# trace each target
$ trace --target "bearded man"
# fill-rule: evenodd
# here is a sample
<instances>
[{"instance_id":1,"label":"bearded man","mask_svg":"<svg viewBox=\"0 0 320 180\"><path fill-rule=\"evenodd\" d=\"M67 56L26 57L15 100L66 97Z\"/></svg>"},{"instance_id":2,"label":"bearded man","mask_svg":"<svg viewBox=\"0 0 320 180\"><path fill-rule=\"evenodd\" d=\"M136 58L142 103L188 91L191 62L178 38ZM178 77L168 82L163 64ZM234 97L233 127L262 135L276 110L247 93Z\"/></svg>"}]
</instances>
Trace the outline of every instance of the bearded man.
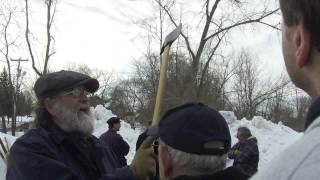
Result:
<instances>
[{"instance_id":1,"label":"bearded man","mask_svg":"<svg viewBox=\"0 0 320 180\"><path fill-rule=\"evenodd\" d=\"M10 151L10 162L8 167L6 180L58 180L88 180L143 179L155 173L155 161L152 146L153 139L149 138L148 141L143 144L143 148L138 150L131 165L120 168L116 168L117 163L113 152L106 147L100 144L98 139L92 135L94 127L94 119L91 113L88 98L88 93L93 93L99 88L99 82L95 79L83 74L71 71L61 71L50 73L38 79L35 84L34 88L39 104L37 109L36 128L27 132L26 134L16 140Z\"/></svg>"}]
</instances>

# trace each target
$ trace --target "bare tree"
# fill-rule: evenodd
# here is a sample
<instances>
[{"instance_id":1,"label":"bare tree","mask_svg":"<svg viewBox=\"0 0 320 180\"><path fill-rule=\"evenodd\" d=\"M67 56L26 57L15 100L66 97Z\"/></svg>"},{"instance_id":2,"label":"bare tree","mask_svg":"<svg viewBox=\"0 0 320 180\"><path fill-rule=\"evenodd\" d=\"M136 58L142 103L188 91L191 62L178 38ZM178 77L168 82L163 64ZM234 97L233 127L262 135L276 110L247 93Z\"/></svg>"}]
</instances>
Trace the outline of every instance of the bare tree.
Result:
<instances>
[{"instance_id":1,"label":"bare tree","mask_svg":"<svg viewBox=\"0 0 320 180\"><path fill-rule=\"evenodd\" d=\"M30 18L29 16L30 12L29 4L28 0L25 0L25 7L26 27L25 36L28 47L29 54L32 61L32 67L34 71L35 71L37 75L42 76L48 73L48 64L51 57L55 53L52 46L53 46L52 42L54 39L51 32L54 19L56 11L57 0L45 0L43 1L46 7L46 36L45 53L43 57L43 67L36 67L36 62L35 53L36 53L34 49L33 44L30 37L31 32L30 31Z\"/></svg>"},{"instance_id":2,"label":"bare tree","mask_svg":"<svg viewBox=\"0 0 320 180\"><path fill-rule=\"evenodd\" d=\"M16 122L17 104L17 97L20 90L21 84L21 80L25 73L23 73L20 65L21 59L19 60L18 65L16 71L12 70L12 66L11 61L13 61L12 57L16 55L17 53L15 50L19 48L19 44L18 41L20 37L19 32L15 29L14 25L18 25L14 21L14 15L17 15L18 11L16 7L8 2L8 4L2 4L0 8L1 28L1 34L3 38L0 41L3 46L4 47L0 47L0 52L3 56L7 65L8 78L9 86L11 93L11 100L12 104L11 123L12 135L15 135ZM4 120L4 118L1 119Z\"/></svg>"},{"instance_id":3,"label":"bare tree","mask_svg":"<svg viewBox=\"0 0 320 180\"><path fill-rule=\"evenodd\" d=\"M203 76L209 67L211 62L218 53L218 50L227 34L230 34L232 29L245 25L254 23L261 24L277 29L276 25L269 24L264 20L268 17L278 13L278 8L271 9L269 6L269 1L260 1L264 6L261 8L249 9L250 2L240 1L235 0L231 1L217 0L203 0L203 8L199 14L201 15L198 27L201 27L201 37L198 43L193 47L192 34L187 32L190 26L185 24L182 32L182 36L185 42L186 47L192 61L192 70L190 74L195 91L194 95L198 97L202 88L202 83L205 76ZM165 12L174 26L178 26L178 22L182 22L184 25L183 19L176 17L172 6L168 6L167 4L175 4L176 0L169 0L165 3L159 0L155 0ZM227 6L232 11L223 10L223 5ZM203 56L205 51L209 56ZM196 77L199 77L200 81L196 81ZM203 61L204 66L201 66L201 61ZM222 10L223 14L218 12Z\"/></svg>"},{"instance_id":4,"label":"bare tree","mask_svg":"<svg viewBox=\"0 0 320 180\"><path fill-rule=\"evenodd\" d=\"M152 109L155 96L160 59L157 52L161 49L154 49L150 47L161 47L162 41L167 32L171 30L181 22L184 26L182 32L182 39L175 43L170 57L167 84L168 89L164 99L164 109L182 102L190 100L196 100L201 101L220 109L231 109L232 101L230 98L234 91L230 89L230 85L236 72L236 66L232 66L232 60L226 55L229 53L222 48L229 44L228 37L235 28L239 28L245 25L254 24L261 24L272 28L277 29L276 25L268 24L267 18L277 14L278 8L273 8L267 3L271 0L261 0L258 8L252 8L249 6L255 3L251 1L203 0L202 8L196 13L191 12L193 16L189 19L183 9L179 9L179 0L155 0L150 1L153 5L155 13L151 16L142 19L139 25L143 27L147 32L147 49L141 59L142 62L136 63L134 67L135 71L134 76L130 81L135 81L135 90L138 96L144 103L144 110L148 111L146 107L151 106ZM274 85L280 82L274 82ZM261 96L260 100L264 99ZM192 23L190 19L194 20Z\"/></svg>"},{"instance_id":5,"label":"bare tree","mask_svg":"<svg viewBox=\"0 0 320 180\"><path fill-rule=\"evenodd\" d=\"M233 94L234 99L232 105L236 114L240 117L245 117L249 119L258 114L259 108L261 106L268 100L277 97L278 93L289 84L289 80L287 78L281 77L276 81L265 81L263 84L263 81L259 80L261 76L259 75L262 71L258 69L258 65L253 62L257 62L257 59L253 59L253 58L249 53L244 50L242 50L239 55L235 64L236 68L232 86Z\"/></svg>"},{"instance_id":6,"label":"bare tree","mask_svg":"<svg viewBox=\"0 0 320 180\"><path fill-rule=\"evenodd\" d=\"M91 96L92 101L96 101L91 103L93 105L101 104L104 105L110 101L110 96L112 89L113 91L113 87L112 85L116 79L115 74L113 71L105 71L97 68L93 69L88 66L85 64L69 63L65 68L65 69L83 73L99 80L99 89L95 94Z\"/></svg>"}]
</instances>

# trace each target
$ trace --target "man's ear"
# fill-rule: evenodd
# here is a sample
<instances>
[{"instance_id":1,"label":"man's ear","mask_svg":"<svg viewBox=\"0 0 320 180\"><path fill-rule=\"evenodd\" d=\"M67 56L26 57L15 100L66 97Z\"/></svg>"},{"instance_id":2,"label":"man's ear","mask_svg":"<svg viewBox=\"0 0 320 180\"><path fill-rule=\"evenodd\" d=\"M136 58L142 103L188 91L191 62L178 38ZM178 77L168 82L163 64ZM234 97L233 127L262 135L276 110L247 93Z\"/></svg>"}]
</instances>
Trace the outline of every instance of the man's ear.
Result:
<instances>
[{"instance_id":1,"label":"man's ear","mask_svg":"<svg viewBox=\"0 0 320 180\"><path fill-rule=\"evenodd\" d=\"M307 64L308 62L311 50L311 40L310 33L307 31L306 31L302 22L300 22L297 26L297 28L294 37L294 42L296 46L296 63L297 67L301 68Z\"/></svg>"},{"instance_id":2,"label":"man's ear","mask_svg":"<svg viewBox=\"0 0 320 180\"><path fill-rule=\"evenodd\" d=\"M44 105L47 111L52 115L54 115L53 107L51 99L47 98L44 100Z\"/></svg>"},{"instance_id":3,"label":"man's ear","mask_svg":"<svg viewBox=\"0 0 320 180\"><path fill-rule=\"evenodd\" d=\"M173 169L173 166L171 157L168 151L167 147L160 145L159 147L159 151L162 151L158 153L161 155L159 157L161 160L163 164L163 172L166 178L167 177L171 177Z\"/></svg>"}]
</instances>

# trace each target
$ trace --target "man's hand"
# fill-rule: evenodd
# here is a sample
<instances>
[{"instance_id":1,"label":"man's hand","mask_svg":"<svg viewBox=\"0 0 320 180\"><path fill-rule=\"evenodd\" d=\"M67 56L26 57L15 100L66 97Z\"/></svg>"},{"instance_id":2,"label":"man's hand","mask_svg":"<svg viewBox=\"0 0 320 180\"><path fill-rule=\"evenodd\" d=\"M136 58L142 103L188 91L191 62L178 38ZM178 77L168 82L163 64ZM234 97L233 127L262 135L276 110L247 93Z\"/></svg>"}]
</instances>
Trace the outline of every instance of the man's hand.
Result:
<instances>
[{"instance_id":1,"label":"man's hand","mask_svg":"<svg viewBox=\"0 0 320 180\"><path fill-rule=\"evenodd\" d=\"M237 155L241 154L241 151L237 150L235 150L234 153L235 156L239 156Z\"/></svg>"},{"instance_id":2,"label":"man's hand","mask_svg":"<svg viewBox=\"0 0 320 180\"><path fill-rule=\"evenodd\" d=\"M241 150L240 152L237 148L236 150L233 150L229 151L228 156L228 158L233 159L234 159L241 154Z\"/></svg>"},{"instance_id":3,"label":"man's hand","mask_svg":"<svg viewBox=\"0 0 320 180\"><path fill-rule=\"evenodd\" d=\"M7 152L5 155L5 156L4 160L7 167L9 167L10 163L10 152Z\"/></svg>"},{"instance_id":4,"label":"man's hand","mask_svg":"<svg viewBox=\"0 0 320 180\"><path fill-rule=\"evenodd\" d=\"M134 157L130 166L130 168L137 179L141 180L145 180L148 178L146 177L151 177L155 175L156 169L156 156L153 150L152 145L152 144L155 139L152 137L147 137L137 151Z\"/></svg>"}]
</instances>

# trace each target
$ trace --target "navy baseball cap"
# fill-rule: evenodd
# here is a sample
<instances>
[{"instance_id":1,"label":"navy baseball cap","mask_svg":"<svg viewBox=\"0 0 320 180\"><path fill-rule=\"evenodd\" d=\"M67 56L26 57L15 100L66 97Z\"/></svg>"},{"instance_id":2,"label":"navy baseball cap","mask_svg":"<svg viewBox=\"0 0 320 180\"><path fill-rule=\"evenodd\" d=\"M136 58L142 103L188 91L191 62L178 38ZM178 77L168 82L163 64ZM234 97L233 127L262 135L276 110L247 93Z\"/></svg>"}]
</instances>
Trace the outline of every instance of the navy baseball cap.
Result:
<instances>
[{"instance_id":1,"label":"navy baseball cap","mask_svg":"<svg viewBox=\"0 0 320 180\"><path fill-rule=\"evenodd\" d=\"M62 70L57 72L49 73L48 74L37 79L37 80L34 86L34 90L36 95L38 99L42 99L48 97L53 97L64 91L69 90L76 87L83 86L87 92L93 93L94 92L99 88L99 84L98 80L90 77L90 76L80 73L72 71L66 71Z\"/></svg>"},{"instance_id":2,"label":"navy baseball cap","mask_svg":"<svg viewBox=\"0 0 320 180\"><path fill-rule=\"evenodd\" d=\"M174 108L167 111L161 119L158 125L151 128L147 131L148 135L160 137L163 142L173 148L184 152L202 155L221 155L227 153L231 146L231 138L229 128L226 121L222 115L217 111L200 102L190 102L192 103L187 103Z\"/></svg>"}]
</instances>

